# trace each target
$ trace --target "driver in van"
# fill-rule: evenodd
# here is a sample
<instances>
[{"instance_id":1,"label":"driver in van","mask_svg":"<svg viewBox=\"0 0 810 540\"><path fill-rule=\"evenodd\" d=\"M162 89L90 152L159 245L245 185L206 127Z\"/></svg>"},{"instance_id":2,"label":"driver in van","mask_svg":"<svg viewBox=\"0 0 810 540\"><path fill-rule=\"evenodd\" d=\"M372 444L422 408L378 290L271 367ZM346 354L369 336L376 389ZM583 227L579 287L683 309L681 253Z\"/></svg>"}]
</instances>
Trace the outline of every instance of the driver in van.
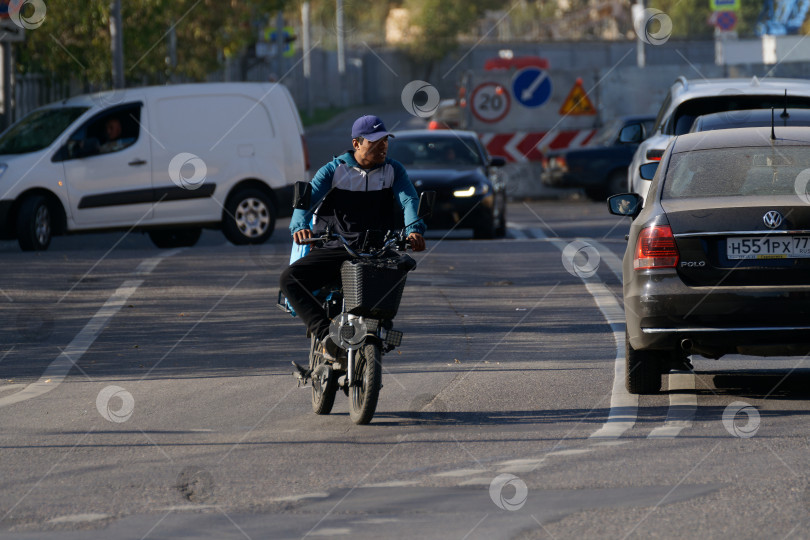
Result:
<instances>
[{"instance_id":1,"label":"driver in van","mask_svg":"<svg viewBox=\"0 0 810 540\"><path fill-rule=\"evenodd\" d=\"M133 142L131 138L122 138L122 127L120 119L115 116L110 116L105 123L105 143L100 146L100 152L103 153L113 152L124 148Z\"/></svg>"},{"instance_id":2,"label":"driver in van","mask_svg":"<svg viewBox=\"0 0 810 540\"><path fill-rule=\"evenodd\" d=\"M352 126L352 149L337 157L319 169L310 183L312 187L311 207L309 211L295 209L290 224L290 230L297 245L304 239L322 235L327 228L344 236L355 247L359 247L365 230L386 230L397 228L392 209L401 207L411 247L415 251L425 250L424 223L417 216L418 196L403 165L386 157L390 135L379 117L368 114L357 119ZM290 265L280 276L280 287L298 316L304 321L310 333L319 340L324 352L333 358L337 357L338 347L329 337L330 321L320 302L313 296L312 291L339 280L341 264L351 257L339 241L331 241L320 247L314 246L308 254Z\"/></svg>"}]
</instances>

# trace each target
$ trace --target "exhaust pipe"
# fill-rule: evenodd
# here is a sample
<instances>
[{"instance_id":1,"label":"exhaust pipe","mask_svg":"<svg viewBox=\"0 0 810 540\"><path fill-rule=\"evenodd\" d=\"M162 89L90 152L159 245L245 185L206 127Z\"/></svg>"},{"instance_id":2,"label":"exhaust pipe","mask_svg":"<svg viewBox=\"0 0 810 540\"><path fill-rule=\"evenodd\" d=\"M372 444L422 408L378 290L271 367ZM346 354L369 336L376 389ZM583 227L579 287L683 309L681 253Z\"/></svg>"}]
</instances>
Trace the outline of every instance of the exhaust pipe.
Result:
<instances>
[{"instance_id":1,"label":"exhaust pipe","mask_svg":"<svg viewBox=\"0 0 810 540\"><path fill-rule=\"evenodd\" d=\"M691 339L686 338L682 340L681 340L680 344L681 348L684 352L691 352L691 351L693 347L693 343Z\"/></svg>"}]
</instances>

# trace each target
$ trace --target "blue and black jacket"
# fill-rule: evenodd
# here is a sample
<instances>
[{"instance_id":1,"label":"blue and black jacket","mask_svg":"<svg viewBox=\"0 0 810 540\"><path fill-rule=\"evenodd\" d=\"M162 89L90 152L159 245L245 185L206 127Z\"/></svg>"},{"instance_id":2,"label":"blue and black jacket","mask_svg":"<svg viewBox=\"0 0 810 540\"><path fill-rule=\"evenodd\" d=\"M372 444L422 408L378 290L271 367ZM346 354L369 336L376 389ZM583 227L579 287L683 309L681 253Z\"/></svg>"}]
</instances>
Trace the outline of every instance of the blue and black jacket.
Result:
<instances>
[{"instance_id":1,"label":"blue and black jacket","mask_svg":"<svg viewBox=\"0 0 810 540\"><path fill-rule=\"evenodd\" d=\"M328 225L331 231L341 233L351 243L356 243L361 233L367 230L385 230L398 228L410 224L405 233L424 233L426 227L422 220L417 221L418 196L402 163L387 158L384 163L367 171L358 165L352 152L346 152L319 169L311 181L312 189L312 206L309 211L295 209L290 224L291 233L310 227L310 216L314 215L314 223L311 228L315 237L324 232ZM396 212L399 207L402 213Z\"/></svg>"}]
</instances>

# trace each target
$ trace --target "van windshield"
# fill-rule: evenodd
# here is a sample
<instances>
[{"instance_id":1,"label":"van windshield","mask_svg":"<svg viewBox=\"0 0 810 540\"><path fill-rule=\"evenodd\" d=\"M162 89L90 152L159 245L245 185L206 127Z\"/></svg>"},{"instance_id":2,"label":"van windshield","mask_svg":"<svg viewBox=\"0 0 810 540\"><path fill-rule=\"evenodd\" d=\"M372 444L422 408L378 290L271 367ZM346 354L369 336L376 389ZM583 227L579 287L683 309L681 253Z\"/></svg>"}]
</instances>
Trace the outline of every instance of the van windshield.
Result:
<instances>
[{"instance_id":1,"label":"van windshield","mask_svg":"<svg viewBox=\"0 0 810 540\"><path fill-rule=\"evenodd\" d=\"M70 125L89 108L85 107L61 107L37 110L30 113L0 136L0 155L13 154L22 154L37 151L47 147Z\"/></svg>"}]
</instances>

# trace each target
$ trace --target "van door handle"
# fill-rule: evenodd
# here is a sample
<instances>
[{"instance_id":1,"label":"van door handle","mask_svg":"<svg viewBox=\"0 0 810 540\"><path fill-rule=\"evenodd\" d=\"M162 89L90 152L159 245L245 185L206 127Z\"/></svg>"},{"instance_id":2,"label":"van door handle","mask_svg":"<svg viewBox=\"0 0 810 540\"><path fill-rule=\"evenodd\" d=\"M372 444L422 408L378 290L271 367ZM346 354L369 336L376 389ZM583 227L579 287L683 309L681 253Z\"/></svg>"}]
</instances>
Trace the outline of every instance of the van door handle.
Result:
<instances>
[{"instance_id":1,"label":"van door handle","mask_svg":"<svg viewBox=\"0 0 810 540\"><path fill-rule=\"evenodd\" d=\"M137 166L144 165L148 162L145 160L141 159L137 159L127 163L131 166Z\"/></svg>"}]
</instances>

